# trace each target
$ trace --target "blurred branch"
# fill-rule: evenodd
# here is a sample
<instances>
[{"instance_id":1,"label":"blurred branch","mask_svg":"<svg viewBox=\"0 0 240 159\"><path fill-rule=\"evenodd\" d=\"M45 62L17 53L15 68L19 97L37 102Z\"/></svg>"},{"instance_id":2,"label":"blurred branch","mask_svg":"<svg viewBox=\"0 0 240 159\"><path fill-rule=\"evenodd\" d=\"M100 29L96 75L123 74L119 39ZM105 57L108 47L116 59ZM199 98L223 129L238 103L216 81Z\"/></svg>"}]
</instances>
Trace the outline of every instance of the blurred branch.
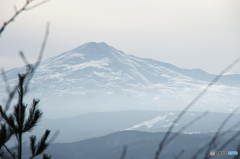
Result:
<instances>
[{"instance_id":1,"label":"blurred branch","mask_svg":"<svg viewBox=\"0 0 240 159\"><path fill-rule=\"evenodd\" d=\"M3 81L6 88L7 93L10 94L11 92L10 88L6 75L3 68L2 70L1 68L1 72L0 72L2 76Z\"/></svg>"},{"instance_id":2,"label":"blurred branch","mask_svg":"<svg viewBox=\"0 0 240 159\"><path fill-rule=\"evenodd\" d=\"M223 150L223 149L227 146L233 141L240 135L240 129L237 133L224 143L217 151Z\"/></svg>"},{"instance_id":3,"label":"blurred branch","mask_svg":"<svg viewBox=\"0 0 240 159\"><path fill-rule=\"evenodd\" d=\"M27 69L31 69L29 68L30 66L30 64L27 60L23 52L21 51L20 50L19 54L21 58L27 67Z\"/></svg>"},{"instance_id":4,"label":"blurred branch","mask_svg":"<svg viewBox=\"0 0 240 159\"><path fill-rule=\"evenodd\" d=\"M126 155L127 151L127 147L126 144L123 148L123 149L120 159L124 159Z\"/></svg>"},{"instance_id":5,"label":"blurred branch","mask_svg":"<svg viewBox=\"0 0 240 159\"><path fill-rule=\"evenodd\" d=\"M52 144L56 138L60 133L60 130L59 130L55 131L55 132L51 138L50 137L49 144Z\"/></svg>"},{"instance_id":6,"label":"blurred branch","mask_svg":"<svg viewBox=\"0 0 240 159\"><path fill-rule=\"evenodd\" d=\"M47 23L45 33L45 35L40 49L39 56L35 64L33 65L28 63L26 58L25 57L23 52L21 50L20 55L20 56L24 62L27 66L27 69L23 76L25 76L26 80L24 84L24 94L28 91L28 87L31 80L33 76L35 71L38 67L42 59L43 54L46 44L48 38L49 32L50 23ZM1 74L7 90L8 92L8 98L4 108L4 112L8 112L7 111L9 108L10 104L13 99L14 95L17 91L18 86L19 87L18 83L11 91L9 85L9 84L7 80L6 76L4 72L1 73ZM1 117L0 120L1 122Z\"/></svg>"},{"instance_id":7,"label":"blurred branch","mask_svg":"<svg viewBox=\"0 0 240 159\"><path fill-rule=\"evenodd\" d=\"M233 62L227 67L222 71L221 70L220 74L215 77L212 81L212 82L209 83L199 95L182 110L178 116L171 125L168 130L161 142L160 141L159 147L156 153L155 158L156 159L158 159L161 152L169 136L172 131L172 130L176 124L189 109L204 95L214 84L215 83L227 72L235 65L240 61L240 57Z\"/></svg>"},{"instance_id":8,"label":"blurred branch","mask_svg":"<svg viewBox=\"0 0 240 159\"><path fill-rule=\"evenodd\" d=\"M15 14L7 21L5 22L4 23L0 30L0 36L4 30L9 23L13 22L15 19L21 12L29 10L39 6L51 0L44 0L41 2L28 8L27 8L31 2L35 1L33 0L26 0L26 3L23 5L21 9L17 10L17 7L14 5Z\"/></svg>"},{"instance_id":9,"label":"blurred branch","mask_svg":"<svg viewBox=\"0 0 240 159\"><path fill-rule=\"evenodd\" d=\"M226 147L237 138L240 134L240 129L237 133L228 140L218 149L215 151L221 151ZM203 159L208 158L212 158L216 156L217 155L213 156L210 156L209 154ZM238 147L238 153L239 151L239 145ZM235 157L240 157L238 155Z\"/></svg>"},{"instance_id":10,"label":"blurred branch","mask_svg":"<svg viewBox=\"0 0 240 159\"><path fill-rule=\"evenodd\" d=\"M182 150L177 156L174 156L174 159L179 159L179 157L186 151Z\"/></svg>"},{"instance_id":11,"label":"blurred branch","mask_svg":"<svg viewBox=\"0 0 240 159\"><path fill-rule=\"evenodd\" d=\"M193 120L181 128L179 131L175 133L166 141L165 146L166 146L174 139L181 133L186 129L197 122L198 121L204 117L210 112L207 111L205 112L202 114L201 114L198 116Z\"/></svg>"},{"instance_id":12,"label":"blurred branch","mask_svg":"<svg viewBox=\"0 0 240 159\"><path fill-rule=\"evenodd\" d=\"M236 124L231 127L226 131L221 133L219 136L220 137L222 137L226 135L231 132L238 127L239 127L240 123L240 122L239 120Z\"/></svg>"},{"instance_id":13,"label":"blurred branch","mask_svg":"<svg viewBox=\"0 0 240 159\"><path fill-rule=\"evenodd\" d=\"M33 76L35 71L38 67L42 59L43 54L46 44L48 38L49 32L50 23L48 22L46 26L44 39L43 40L39 54L39 56L35 64L35 65L32 66L32 65L28 63L23 53L20 52L20 55L25 63L27 64L28 68L27 68L29 72L29 76L27 76L26 81L24 86L25 92L28 91L28 86Z\"/></svg>"},{"instance_id":14,"label":"blurred branch","mask_svg":"<svg viewBox=\"0 0 240 159\"><path fill-rule=\"evenodd\" d=\"M2 78L6 88L8 94L8 98L5 105L4 110L5 111L7 111L11 102L13 98L15 93L16 93L18 86L18 85L15 86L12 91L11 91L8 80L7 79L6 75L3 69L1 71ZM1 122L1 117L0 120Z\"/></svg>"},{"instance_id":15,"label":"blurred branch","mask_svg":"<svg viewBox=\"0 0 240 159\"><path fill-rule=\"evenodd\" d=\"M228 133L233 131L233 129L234 129L240 125L240 121L236 123L236 124L231 127L226 131L220 134L219 134L222 129L225 125L228 120L237 112L234 112L238 110L240 106L238 107L230 114L229 115L222 123L218 129L218 130L215 134L211 141L206 144L193 155L190 159L196 159L199 155L200 154L207 148L208 148L211 143L212 147L210 148L213 148L215 142L216 142L218 138L223 137L228 134ZM209 152L211 151L207 151L205 152Z\"/></svg>"},{"instance_id":16,"label":"blurred branch","mask_svg":"<svg viewBox=\"0 0 240 159\"><path fill-rule=\"evenodd\" d=\"M209 153L211 149L212 149L214 144L218 138L221 131L226 124L230 119L240 108L240 106L238 106L234 111L233 109L232 113L230 113L227 117L222 123L219 127L217 131L212 139L208 145L208 149L206 150L204 159L208 159Z\"/></svg>"}]
</instances>

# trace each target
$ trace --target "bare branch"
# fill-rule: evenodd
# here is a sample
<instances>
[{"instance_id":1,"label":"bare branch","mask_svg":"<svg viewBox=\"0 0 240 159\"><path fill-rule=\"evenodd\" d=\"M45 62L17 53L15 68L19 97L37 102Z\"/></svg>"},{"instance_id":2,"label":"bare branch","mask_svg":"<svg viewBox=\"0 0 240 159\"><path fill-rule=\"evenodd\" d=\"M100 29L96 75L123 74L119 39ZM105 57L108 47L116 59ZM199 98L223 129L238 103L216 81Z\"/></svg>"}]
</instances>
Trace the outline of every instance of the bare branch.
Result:
<instances>
[{"instance_id":1,"label":"bare branch","mask_svg":"<svg viewBox=\"0 0 240 159\"><path fill-rule=\"evenodd\" d=\"M27 69L31 69L28 67L31 67L29 62L27 60L23 52L21 51L20 50L19 54L23 61L27 67Z\"/></svg>"},{"instance_id":2,"label":"bare branch","mask_svg":"<svg viewBox=\"0 0 240 159\"><path fill-rule=\"evenodd\" d=\"M45 0L32 6L25 9L25 11L27 11L37 7L45 3L51 1L49 0Z\"/></svg>"},{"instance_id":3,"label":"bare branch","mask_svg":"<svg viewBox=\"0 0 240 159\"><path fill-rule=\"evenodd\" d=\"M235 65L240 61L240 57L233 62L227 67L222 71L221 70L220 74L215 77L204 89L198 96L183 109L178 116L174 121L170 127L169 128L167 132L162 140L159 145L159 147L156 153L155 158L156 159L158 159L161 152L165 143L167 140L169 136L172 131L172 130L176 124L189 109L204 95L214 84L215 83L227 72Z\"/></svg>"},{"instance_id":4,"label":"bare branch","mask_svg":"<svg viewBox=\"0 0 240 159\"><path fill-rule=\"evenodd\" d=\"M7 25L13 21L14 21L14 20L21 12L25 10L25 9L29 4L29 3L33 1L33 0L29 1L26 1L26 2L22 8L20 10L16 11L16 12L8 21L4 23L0 30L0 36L1 34Z\"/></svg>"},{"instance_id":5,"label":"bare branch","mask_svg":"<svg viewBox=\"0 0 240 159\"><path fill-rule=\"evenodd\" d=\"M35 67L38 66L40 61L41 61L43 53L45 48L49 33L50 23L48 22L46 26L44 39L43 40L42 45L40 50L38 59L36 64Z\"/></svg>"},{"instance_id":6,"label":"bare branch","mask_svg":"<svg viewBox=\"0 0 240 159\"><path fill-rule=\"evenodd\" d=\"M29 10L41 5L49 1L50 0L45 0L31 7L27 8L30 3L34 1L35 0L26 0L26 2L21 9L17 10L16 6L14 6L15 12L15 13L8 21L4 22L3 26L0 28L0 36L8 24L14 21L15 19L21 12Z\"/></svg>"},{"instance_id":7,"label":"bare branch","mask_svg":"<svg viewBox=\"0 0 240 159\"><path fill-rule=\"evenodd\" d=\"M3 145L4 147L14 159L16 159L12 152L8 149L6 145L5 144Z\"/></svg>"}]
</instances>

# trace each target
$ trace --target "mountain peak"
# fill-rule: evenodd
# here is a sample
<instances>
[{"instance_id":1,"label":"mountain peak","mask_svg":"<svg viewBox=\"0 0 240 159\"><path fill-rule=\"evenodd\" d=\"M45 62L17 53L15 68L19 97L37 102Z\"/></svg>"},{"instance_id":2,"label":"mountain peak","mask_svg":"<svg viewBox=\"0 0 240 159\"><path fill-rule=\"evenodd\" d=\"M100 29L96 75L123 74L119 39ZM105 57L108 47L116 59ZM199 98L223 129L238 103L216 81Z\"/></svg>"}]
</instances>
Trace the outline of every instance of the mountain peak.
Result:
<instances>
[{"instance_id":1,"label":"mountain peak","mask_svg":"<svg viewBox=\"0 0 240 159\"><path fill-rule=\"evenodd\" d=\"M94 42L90 42L86 43L78 47L79 48L83 47L94 48L98 47L99 48L111 48L109 45L104 42L98 42L100 43Z\"/></svg>"},{"instance_id":2,"label":"mountain peak","mask_svg":"<svg viewBox=\"0 0 240 159\"><path fill-rule=\"evenodd\" d=\"M106 46L111 47L109 45L104 42L98 42L100 43L94 42L88 42L84 44L83 45L88 46ZM81 45L81 46L82 46L82 45Z\"/></svg>"},{"instance_id":3,"label":"mountain peak","mask_svg":"<svg viewBox=\"0 0 240 159\"><path fill-rule=\"evenodd\" d=\"M94 42L89 42L87 43L86 43L70 51L71 52L83 53L84 54L88 56L88 55L91 56L97 56L105 54L106 55L114 48L110 46L104 42L98 42L100 43Z\"/></svg>"}]
</instances>

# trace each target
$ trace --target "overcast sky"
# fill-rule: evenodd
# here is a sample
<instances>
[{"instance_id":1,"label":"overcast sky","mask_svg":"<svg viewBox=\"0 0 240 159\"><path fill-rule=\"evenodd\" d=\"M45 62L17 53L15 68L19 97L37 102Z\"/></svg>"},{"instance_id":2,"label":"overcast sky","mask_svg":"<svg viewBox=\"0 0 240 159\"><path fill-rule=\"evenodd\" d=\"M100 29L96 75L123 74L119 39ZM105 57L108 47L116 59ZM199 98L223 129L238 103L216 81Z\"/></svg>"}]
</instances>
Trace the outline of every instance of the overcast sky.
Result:
<instances>
[{"instance_id":1,"label":"overcast sky","mask_svg":"<svg viewBox=\"0 0 240 159\"><path fill-rule=\"evenodd\" d=\"M34 62L37 58L45 30L46 22L51 21L49 38L44 55L44 59L54 56L79 46L87 42L105 42L109 45L128 54L130 54L140 57L150 58L164 62L170 63L181 68L199 68L210 73L218 73L230 63L240 56L240 0L137 0L52 0L39 7L22 13L10 24L2 34L0 38L0 67L6 70L24 65L18 54L19 50L23 51L30 62ZM0 24L9 19L14 13L13 4L20 8L25 2L25 0L0 0ZM231 72L240 71L240 63Z\"/></svg>"}]
</instances>

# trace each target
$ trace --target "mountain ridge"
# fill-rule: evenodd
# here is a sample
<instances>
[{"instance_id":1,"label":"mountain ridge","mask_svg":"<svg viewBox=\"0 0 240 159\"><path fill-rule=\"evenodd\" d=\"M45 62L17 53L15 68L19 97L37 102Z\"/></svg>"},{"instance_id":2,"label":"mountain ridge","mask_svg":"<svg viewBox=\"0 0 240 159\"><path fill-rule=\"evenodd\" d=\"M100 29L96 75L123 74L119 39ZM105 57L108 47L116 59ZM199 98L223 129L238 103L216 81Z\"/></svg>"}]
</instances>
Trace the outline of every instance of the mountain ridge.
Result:
<instances>
[{"instance_id":1,"label":"mountain ridge","mask_svg":"<svg viewBox=\"0 0 240 159\"><path fill-rule=\"evenodd\" d=\"M77 115L83 113L95 111L109 111L134 109L139 110L160 110L158 111L180 110L199 94L200 92L216 75L209 74L199 69L182 69L170 64L150 59L137 57L132 55L128 55L103 42L99 43L92 42L86 43L71 50L54 57L52 57L42 61L33 78L30 85L31 94L27 97L27 101L31 101L31 98L36 97L42 99L43 110L46 110L46 117L64 117ZM240 81L240 75L224 75L220 81L213 86L204 99L197 103L196 111L204 111L210 108L211 110L224 112L232 110L239 102L238 96L240 95L239 87ZM24 66L7 71L5 72L12 87L17 81L17 73L25 71ZM0 78L0 95L4 97L5 91L4 84ZM56 108L60 115L53 113Z\"/></svg>"},{"instance_id":2,"label":"mountain ridge","mask_svg":"<svg viewBox=\"0 0 240 159\"><path fill-rule=\"evenodd\" d=\"M123 145L127 145L127 152L125 158L128 159L138 158L139 159L150 159L154 158L156 152L160 142L166 133L163 132L153 133L137 131L120 131L105 136L83 140L81 141L69 143L62 143L54 144L50 145L46 152L46 153L51 154L53 159L57 158L60 159L66 158L77 159L81 158L88 159L98 159L119 158L123 149ZM180 152L184 149L184 152L181 157L184 158L189 158L192 156L201 148L211 140L215 133L209 133L207 134L181 134L168 144L163 150L160 157L166 159L171 159ZM226 146L224 151L228 150L235 151L237 148L240 139L235 139L231 144ZM222 138L218 140L217 146L224 144L230 138ZM223 155L214 156L219 159L232 157ZM197 156L203 158L206 151L204 151ZM238 131L233 131L232 134L237 132Z\"/></svg>"}]
</instances>

